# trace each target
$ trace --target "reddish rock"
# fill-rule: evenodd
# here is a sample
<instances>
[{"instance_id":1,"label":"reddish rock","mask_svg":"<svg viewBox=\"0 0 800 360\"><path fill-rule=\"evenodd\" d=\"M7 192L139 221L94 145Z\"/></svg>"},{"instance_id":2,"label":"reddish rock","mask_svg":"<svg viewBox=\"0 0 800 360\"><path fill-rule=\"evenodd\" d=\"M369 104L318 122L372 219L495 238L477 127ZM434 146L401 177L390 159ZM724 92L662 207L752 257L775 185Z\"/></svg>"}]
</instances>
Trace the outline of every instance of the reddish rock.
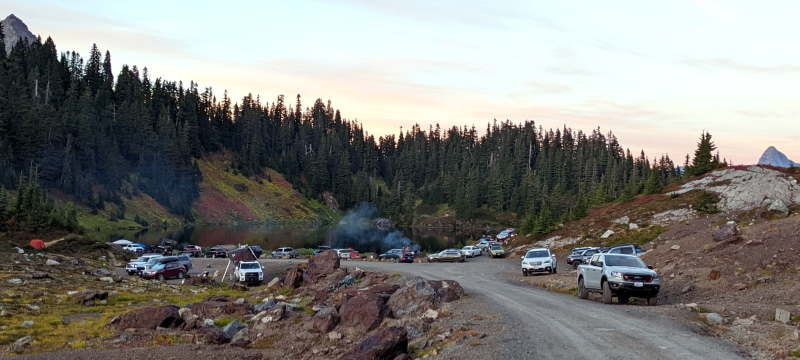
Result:
<instances>
[{"instance_id":1,"label":"reddish rock","mask_svg":"<svg viewBox=\"0 0 800 360\"><path fill-rule=\"evenodd\" d=\"M225 336L221 329L215 326L209 326L205 327L201 327L197 332L197 342L201 344L215 344L213 345L225 344L228 340Z\"/></svg>"},{"instance_id":2,"label":"reddish rock","mask_svg":"<svg viewBox=\"0 0 800 360\"><path fill-rule=\"evenodd\" d=\"M318 281L321 278L333 273L340 268L340 259L335 251L331 250L328 250L311 257L308 262L308 268L303 280L310 282Z\"/></svg>"},{"instance_id":3,"label":"reddish rock","mask_svg":"<svg viewBox=\"0 0 800 360\"><path fill-rule=\"evenodd\" d=\"M361 293L344 300L339 311L341 319L341 325L343 326L355 328L361 331L366 332L378 327L383 320L386 314L385 304L386 298L374 293Z\"/></svg>"},{"instance_id":4,"label":"reddish rock","mask_svg":"<svg viewBox=\"0 0 800 360\"><path fill-rule=\"evenodd\" d=\"M303 283L304 279L304 272L302 267L298 266L288 271L285 278L284 283L287 286L291 286L292 288L296 288L300 287Z\"/></svg>"},{"instance_id":5,"label":"reddish rock","mask_svg":"<svg viewBox=\"0 0 800 360\"><path fill-rule=\"evenodd\" d=\"M134 310L114 318L109 325L119 330L131 328L148 329L156 329L157 327L172 328L178 327L183 324L183 320L180 316L177 306L167 305L169 306L147 307Z\"/></svg>"},{"instance_id":6,"label":"reddish rock","mask_svg":"<svg viewBox=\"0 0 800 360\"><path fill-rule=\"evenodd\" d=\"M310 321L310 325L311 329L320 333L327 333L335 328L339 321L338 313L334 307L330 307L328 308L324 308L319 311L312 317Z\"/></svg>"},{"instance_id":7,"label":"reddish rock","mask_svg":"<svg viewBox=\"0 0 800 360\"><path fill-rule=\"evenodd\" d=\"M222 316L241 316L249 313L251 308L249 304L245 303L238 304L234 302L229 298L222 296L216 296L208 298L200 303L196 303L191 306L191 313L200 317L213 319Z\"/></svg>"},{"instance_id":8,"label":"reddish rock","mask_svg":"<svg viewBox=\"0 0 800 360\"><path fill-rule=\"evenodd\" d=\"M407 353L408 342L406 331L400 327L389 327L380 329L360 343L352 350L340 357L341 360L367 360L394 359Z\"/></svg>"},{"instance_id":9,"label":"reddish rock","mask_svg":"<svg viewBox=\"0 0 800 360\"><path fill-rule=\"evenodd\" d=\"M440 301L445 303L454 301L460 299L464 294L464 290L458 282L451 280L444 280L440 281L431 281L432 286L435 288Z\"/></svg>"},{"instance_id":10,"label":"reddish rock","mask_svg":"<svg viewBox=\"0 0 800 360\"><path fill-rule=\"evenodd\" d=\"M719 270L711 270L708 276L708 279L711 280L717 280L720 278L721 274Z\"/></svg>"},{"instance_id":11,"label":"reddish rock","mask_svg":"<svg viewBox=\"0 0 800 360\"><path fill-rule=\"evenodd\" d=\"M747 285L743 283L737 283L733 285L733 287L734 289L739 291L744 290L747 288Z\"/></svg>"},{"instance_id":12,"label":"reddish rock","mask_svg":"<svg viewBox=\"0 0 800 360\"><path fill-rule=\"evenodd\" d=\"M721 225L719 229L712 234L713 240L717 242L734 242L739 240L739 232L737 224L734 222L730 222L723 225Z\"/></svg>"}]
</instances>

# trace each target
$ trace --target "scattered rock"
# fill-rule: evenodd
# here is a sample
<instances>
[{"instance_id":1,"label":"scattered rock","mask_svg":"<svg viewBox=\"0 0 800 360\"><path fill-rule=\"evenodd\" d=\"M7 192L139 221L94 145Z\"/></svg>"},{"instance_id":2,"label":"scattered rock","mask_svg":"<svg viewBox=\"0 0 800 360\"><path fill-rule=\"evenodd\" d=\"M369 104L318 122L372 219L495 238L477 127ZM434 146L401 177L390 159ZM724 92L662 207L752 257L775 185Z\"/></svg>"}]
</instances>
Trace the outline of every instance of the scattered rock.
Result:
<instances>
[{"instance_id":1,"label":"scattered rock","mask_svg":"<svg viewBox=\"0 0 800 360\"><path fill-rule=\"evenodd\" d=\"M203 318L211 318L213 319L222 316L235 316L240 317L250 313L250 305L245 303L241 304L237 304L229 298L222 296L215 296L206 299L203 301L198 303L192 304L191 308L193 314Z\"/></svg>"},{"instance_id":2,"label":"scattered rock","mask_svg":"<svg viewBox=\"0 0 800 360\"><path fill-rule=\"evenodd\" d=\"M786 324L790 322L791 320L791 313L787 310L776 308L775 315L775 321L777 321Z\"/></svg>"},{"instance_id":3,"label":"scattered rock","mask_svg":"<svg viewBox=\"0 0 800 360\"><path fill-rule=\"evenodd\" d=\"M279 321L283 319L286 313L286 309L285 305L275 305L272 309L268 311L266 315L260 318L261 323L266 323Z\"/></svg>"},{"instance_id":4,"label":"scattered rock","mask_svg":"<svg viewBox=\"0 0 800 360\"><path fill-rule=\"evenodd\" d=\"M332 341L336 341L341 340L343 336L342 335L341 333L335 331L331 331L333 332L328 333L327 338Z\"/></svg>"},{"instance_id":5,"label":"scattered rock","mask_svg":"<svg viewBox=\"0 0 800 360\"><path fill-rule=\"evenodd\" d=\"M242 347L247 346L250 342L249 330L245 327L239 331L231 338L230 345L235 346Z\"/></svg>"},{"instance_id":6,"label":"scattered rock","mask_svg":"<svg viewBox=\"0 0 800 360\"><path fill-rule=\"evenodd\" d=\"M625 225L630 223L630 219L628 216L624 216L613 220L612 219L612 223Z\"/></svg>"},{"instance_id":7,"label":"scattered rock","mask_svg":"<svg viewBox=\"0 0 800 360\"><path fill-rule=\"evenodd\" d=\"M600 237L600 238L605 239L610 237L616 233L614 231L609 229L610 230L606 230Z\"/></svg>"},{"instance_id":8,"label":"scattered rock","mask_svg":"<svg viewBox=\"0 0 800 360\"><path fill-rule=\"evenodd\" d=\"M733 321L733 325L736 326L748 326L753 324L756 318L757 317L753 316L749 318L737 318Z\"/></svg>"},{"instance_id":9,"label":"scattered rock","mask_svg":"<svg viewBox=\"0 0 800 360\"><path fill-rule=\"evenodd\" d=\"M366 360L393 359L396 357L407 353L408 342L406 331L400 327L390 327L386 328L382 328L361 342L353 349L339 358L341 359L354 360Z\"/></svg>"},{"instance_id":10,"label":"scattered rock","mask_svg":"<svg viewBox=\"0 0 800 360\"><path fill-rule=\"evenodd\" d=\"M722 273L718 270L714 269L709 272L708 279L711 280L717 280L720 278L721 274Z\"/></svg>"},{"instance_id":11,"label":"scattered rock","mask_svg":"<svg viewBox=\"0 0 800 360\"><path fill-rule=\"evenodd\" d=\"M685 221L694 218L696 215L696 213L693 209L683 208L679 209L670 210L659 213L653 215L652 219L653 219L652 223L659 225L666 225L671 223Z\"/></svg>"},{"instance_id":12,"label":"scattered rock","mask_svg":"<svg viewBox=\"0 0 800 360\"><path fill-rule=\"evenodd\" d=\"M734 242L740 240L738 227L737 223L733 221L729 221L727 224L721 225L719 229L712 233L712 237L715 242Z\"/></svg>"},{"instance_id":13,"label":"scattered rock","mask_svg":"<svg viewBox=\"0 0 800 360\"><path fill-rule=\"evenodd\" d=\"M280 280L278 277L274 277L267 285L266 287L269 289L274 287L280 284Z\"/></svg>"},{"instance_id":14,"label":"scattered rock","mask_svg":"<svg viewBox=\"0 0 800 360\"><path fill-rule=\"evenodd\" d=\"M57 261L52 259L47 259L47 262L46 260L45 265L50 266L56 266L60 265L60 262Z\"/></svg>"},{"instance_id":15,"label":"scattered rock","mask_svg":"<svg viewBox=\"0 0 800 360\"><path fill-rule=\"evenodd\" d=\"M349 274L345 276L338 284L339 287L348 287L353 285L354 283L355 285L355 278L351 275Z\"/></svg>"},{"instance_id":16,"label":"scattered rock","mask_svg":"<svg viewBox=\"0 0 800 360\"><path fill-rule=\"evenodd\" d=\"M73 294L70 296L73 302L80 305L88 306L93 305L97 301L106 300L110 294L106 291L85 290Z\"/></svg>"},{"instance_id":17,"label":"scattered rock","mask_svg":"<svg viewBox=\"0 0 800 360\"><path fill-rule=\"evenodd\" d=\"M241 330L247 327L238 321L234 320L229 323L222 329L223 335L224 335L226 339L231 339Z\"/></svg>"},{"instance_id":18,"label":"scattered rock","mask_svg":"<svg viewBox=\"0 0 800 360\"><path fill-rule=\"evenodd\" d=\"M693 284L689 284L682 288L681 293L684 294L691 292L694 288Z\"/></svg>"},{"instance_id":19,"label":"scattered rock","mask_svg":"<svg viewBox=\"0 0 800 360\"><path fill-rule=\"evenodd\" d=\"M24 281L22 279L16 278L11 278L13 279L8 279L7 282L13 285L20 285L24 284Z\"/></svg>"},{"instance_id":20,"label":"scattered rock","mask_svg":"<svg viewBox=\"0 0 800 360\"><path fill-rule=\"evenodd\" d=\"M314 330L320 333L326 333L334 329L338 323L339 319L338 313L335 307L326 307L318 311L312 318L310 322L310 327Z\"/></svg>"},{"instance_id":21,"label":"scattered rock","mask_svg":"<svg viewBox=\"0 0 800 360\"><path fill-rule=\"evenodd\" d=\"M215 324L214 320L210 319L204 319L202 323L203 326L206 327L215 326Z\"/></svg>"},{"instance_id":22,"label":"scattered rock","mask_svg":"<svg viewBox=\"0 0 800 360\"><path fill-rule=\"evenodd\" d=\"M676 244L674 245L673 245L669 248L672 250L680 250L681 246Z\"/></svg>"},{"instance_id":23,"label":"scattered rock","mask_svg":"<svg viewBox=\"0 0 800 360\"><path fill-rule=\"evenodd\" d=\"M22 248L16 247L15 248L18 254L25 254L25 252Z\"/></svg>"},{"instance_id":24,"label":"scattered rock","mask_svg":"<svg viewBox=\"0 0 800 360\"><path fill-rule=\"evenodd\" d=\"M733 287L734 289L739 291L744 290L747 288L747 285L743 283L737 283L733 285Z\"/></svg>"},{"instance_id":25,"label":"scattered rock","mask_svg":"<svg viewBox=\"0 0 800 360\"><path fill-rule=\"evenodd\" d=\"M423 318L436 319L439 317L439 312L435 310L431 309L428 309L422 316Z\"/></svg>"},{"instance_id":26,"label":"scattered rock","mask_svg":"<svg viewBox=\"0 0 800 360\"><path fill-rule=\"evenodd\" d=\"M639 226L635 223L630 223L628 227L630 231L631 230L638 230L639 228Z\"/></svg>"},{"instance_id":27,"label":"scattered rock","mask_svg":"<svg viewBox=\"0 0 800 360\"><path fill-rule=\"evenodd\" d=\"M245 301L247 301L243 298L239 298L234 301L234 304L239 305L245 304Z\"/></svg>"},{"instance_id":28,"label":"scattered rock","mask_svg":"<svg viewBox=\"0 0 800 360\"><path fill-rule=\"evenodd\" d=\"M37 312L40 310L40 307L36 305L30 304L26 304L25 307L32 311Z\"/></svg>"},{"instance_id":29,"label":"scattered rock","mask_svg":"<svg viewBox=\"0 0 800 360\"><path fill-rule=\"evenodd\" d=\"M155 329L159 327L166 328L174 328L183 324L183 320L179 314L177 306L167 305L168 306L147 307L134 310L114 318L109 325L119 330L132 328L147 329Z\"/></svg>"},{"instance_id":30,"label":"scattered rock","mask_svg":"<svg viewBox=\"0 0 800 360\"><path fill-rule=\"evenodd\" d=\"M213 326L213 320L212 322L212 326L206 326L199 329L198 330L197 342L203 344L213 344L215 345L224 344L228 341L225 337L222 331L219 327Z\"/></svg>"},{"instance_id":31,"label":"scattered rock","mask_svg":"<svg viewBox=\"0 0 800 360\"><path fill-rule=\"evenodd\" d=\"M106 276L107 277L101 277L97 280L110 283L114 283L115 282L114 278Z\"/></svg>"},{"instance_id":32,"label":"scattered rock","mask_svg":"<svg viewBox=\"0 0 800 360\"><path fill-rule=\"evenodd\" d=\"M719 313L715 313L711 312L713 313L704 313L700 314L701 318L705 320L707 323L715 325L721 325L725 323L725 318L718 314Z\"/></svg>"},{"instance_id":33,"label":"scattered rock","mask_svg":"<svg viewBox=\"0 0 800 360\"><path fill-rule=\"evenodd\" d=\"M297 266L288 271L285 278L284 282L286 286L290 286L293 288L297 288L301 286L303 282L303 272L304 274L303 267Z\"/></svg>"},{"instance_id":34,"label":"scattered rock","mask_svg":"<svg viewBox=\"0 0 800 360\"><path fill-rule=\"evenodd\" d=\"M266 298L263 303L254 306L254 312L259 313L267 310L271 308L276 305L275 299L273 298Z\"/></svg>"},{"instance_id":35,"label":"scattered rock","mask_svg":"<svg viewBox=\"0 0 800 360\"><path fill-rule=\"evenodd\" d=\"M22 327L30 327L34 325L34 322L31 320L25 320L27 321L23 321L21 324Z\"/></svg>"},{"instance_id":36,"label":"scattered rock","mask_svg":"<svg viewBox=\"0 0 800 360\"><path fill-rule=\"evenodd\" d=\"M102 277L111 276L112 274L109 270L100 268L93 270L93 275L95 276Z\"/></svg>"},{"instance_id":37,"label":"scattered rock","mask_svg":"<svg viewBox=\"0 0 800 360\"><path fill-rule=\"evenodd\" d=\"M688 309L688 310L696 312L698 309L698 304L696 303L689 303L684 306Z\"/></svg>"},{"instance_id":38,"label":"scattered rock","mask_svg":"<svg viewBox=\"0 0 800 360\"><path fill-rule=\"evenodd\" d=\"M30 336L26 336L16 340L11 346L11 351L15 353L19 353L24 351L26 347L29 347L33 342L33 338Z\"/></svg>"},{"instance_id":39,"label":"scattered rock","mask_svg":"<svg viewBox=\"0 0 800 360\"><path fill-rule=\"evenodd\" d=\"M132 339L133 335L131 333L127 332L123 332L120 336L113 340L111 342L115 344L127 343L128 342Z\"/></svg>"}]
</instances>

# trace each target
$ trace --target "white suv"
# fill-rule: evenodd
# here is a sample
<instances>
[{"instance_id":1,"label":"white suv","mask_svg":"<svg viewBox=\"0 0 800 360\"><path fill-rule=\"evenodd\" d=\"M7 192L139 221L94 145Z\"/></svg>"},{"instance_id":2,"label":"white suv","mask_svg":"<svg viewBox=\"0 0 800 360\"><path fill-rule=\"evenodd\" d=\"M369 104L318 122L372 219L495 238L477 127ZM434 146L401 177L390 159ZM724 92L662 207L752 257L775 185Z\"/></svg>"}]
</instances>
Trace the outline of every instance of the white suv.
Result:
<instances>
[{"instance_id":1,"label":"white suv","mask_svg":"<svg viewBox=\"0 0 800 360\"><path fill-rule=\"evenodd\" d=\"M522 258L521 267L523 276L527 276L534 273L544 272L551 273L557 273L557 260L555 255L547 248L537 248L535 249L530 249Z\"/></svg>"},{"instance_id":2,"label":"white suv","mask_svg":"<svg viewBox=\"0 0 800 360\"><path fill-rule=\"evenodd\" d=\"M461 250L462 254L465 256L470 258L473 257L481 255L482 251L479 247L475 246L471 246L467 245L469 246L464 246Z\"/></svg>"}]
</instances>

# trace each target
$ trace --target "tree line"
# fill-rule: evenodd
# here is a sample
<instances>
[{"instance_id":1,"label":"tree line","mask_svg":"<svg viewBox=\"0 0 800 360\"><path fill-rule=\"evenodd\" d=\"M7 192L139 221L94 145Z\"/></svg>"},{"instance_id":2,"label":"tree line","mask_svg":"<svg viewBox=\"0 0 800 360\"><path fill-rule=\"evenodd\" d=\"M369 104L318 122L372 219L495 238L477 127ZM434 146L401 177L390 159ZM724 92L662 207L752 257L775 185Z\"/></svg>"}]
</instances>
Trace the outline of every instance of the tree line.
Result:
<instances>
[{"instance_id":1,"label":"tree line","mask_svg":"<svg viewBox=\"0 0 800 360\"><path fill-rule=\"evenodd\" d=\"M519 124L508 121L490 123L481 134L475 127L421 128L418 124L393 135L377 137L366 132L361 123L345 119L330 103L318 99L305 108L300 96L290 100L281 95L271 102L249 95L236 104L224 92L219 99L212 89L151 77L146 68L124 65L116 76L112 73L111 55L93 46L86 61L75 52L57 53L53 39L19 43L6 55L0 33L0 187L17 188L28 169L36 167L42 186L57 190L95 209L102 209L107 201L121 203L121 198L145 192L174 212L191 220L191 205L198 196L201 174L195 160L214 153L226 153L233 157L232 171L249 176L262 176L265 166L279 171L305 195L320 199L325 192L332 193L344 209L364 201L377 204L382 214L407 225L414 221L416 211L426 205L448 204L460 218L469 219L496 212L511 212L530 232L545 233L562 221L582 217L590 207L611 201L631 199L638 194L657 192L665 185L683 174L667 155L651 159L642 152L634 154L623 148L613 134L596 129L588 133L567 128L545 130L530 120Z\"/></svg>"}]
</instances>

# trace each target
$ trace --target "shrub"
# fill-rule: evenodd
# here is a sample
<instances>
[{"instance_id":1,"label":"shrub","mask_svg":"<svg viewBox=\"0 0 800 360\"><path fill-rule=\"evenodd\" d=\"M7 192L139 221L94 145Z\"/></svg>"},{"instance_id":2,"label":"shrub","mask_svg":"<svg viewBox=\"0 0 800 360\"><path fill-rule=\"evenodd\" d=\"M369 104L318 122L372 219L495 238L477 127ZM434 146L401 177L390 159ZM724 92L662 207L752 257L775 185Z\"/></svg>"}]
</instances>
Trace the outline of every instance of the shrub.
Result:
<instances>
[{"instance_id":1,"label":"shrub","mask_svg":"<svg viewBox=\"0 0 800 360\"><path fill-rule=\"evenodd\" d=\"M711 214L719 213L719 209L717 208L717 204L720 200L719 196L715 193L707 191L702 191L698 197L693 204L693 208L697 211L704 213Z\"/></svg>"}]
</instances>

